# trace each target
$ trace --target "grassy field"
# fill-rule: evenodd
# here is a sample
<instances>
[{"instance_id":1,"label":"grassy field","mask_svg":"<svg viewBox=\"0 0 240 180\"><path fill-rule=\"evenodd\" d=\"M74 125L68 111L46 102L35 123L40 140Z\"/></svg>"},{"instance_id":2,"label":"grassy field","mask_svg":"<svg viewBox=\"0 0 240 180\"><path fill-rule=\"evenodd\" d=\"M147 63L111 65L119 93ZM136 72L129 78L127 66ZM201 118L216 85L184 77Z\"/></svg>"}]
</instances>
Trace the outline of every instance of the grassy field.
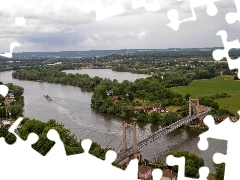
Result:
<instances>
[{"instance_id":1,"label":"grassy field","mask_svg":"<svg viewBox=\"0 0 240 180\"><path fill-rule=\"evenodd\" d=\"M199 80L192 82L189 86L177 87L171 88L171 90L184 96L188 93L194 98L198 97L205 96L213 95L217 93L226 93L232 97L214 100L219 104L220 108L225 108L229 110L234 113L237 113L238 110L240 110L240 80L233 80L233 76L221 76L216 78L208 80Z\"/></svg>"}]
</instances>

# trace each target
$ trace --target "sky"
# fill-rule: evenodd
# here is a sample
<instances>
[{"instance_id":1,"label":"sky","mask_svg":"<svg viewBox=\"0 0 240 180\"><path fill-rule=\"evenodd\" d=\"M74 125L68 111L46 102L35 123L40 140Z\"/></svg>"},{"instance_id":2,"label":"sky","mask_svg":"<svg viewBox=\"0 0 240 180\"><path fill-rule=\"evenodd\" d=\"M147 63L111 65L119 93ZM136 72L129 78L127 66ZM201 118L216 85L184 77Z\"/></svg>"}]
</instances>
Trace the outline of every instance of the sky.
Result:
<instances>
[{"instance_id":1,"label":"sky","mask_svg":"<svg viewBox=\"0 0 240 180\"><path fill-rule=\"evenodd\" d=\"M8 52L11 42L17 42L22 46L14 48L14 52L75 51L98 50L138 49L155 49L176 48L219 47L223 47L221 37L216 35L218 31L223 30L227 31L228 35L228 40L231 41L239 38L240 26L239 22L232 24L228 24L225 19L227 13L237 11L234 0L220 0L214 3L218 9L216 16L209 16L206 11L208 6L204 5L193 7L193 1L202 2L209 2L215 0L191 0L190 2L186 0L181 1L177 0L105 0L98 1L92 0L8 0L1 0L0 13L0 39L1 47L0 52ZM178 30L174 30L167 25L171 21L167 15L168 11L175 8L179 13L179 19L182 20L192 17L191 5L198 18L194 21L189 21L181 23ZM15 23L15 19L23 16L26 22L25 25L19 26ZM111 17L102 17L103 13ZM99 11L100 6L106 9ZM111 12L112 16L108 15Z\"/></svg>"}]
</instances>

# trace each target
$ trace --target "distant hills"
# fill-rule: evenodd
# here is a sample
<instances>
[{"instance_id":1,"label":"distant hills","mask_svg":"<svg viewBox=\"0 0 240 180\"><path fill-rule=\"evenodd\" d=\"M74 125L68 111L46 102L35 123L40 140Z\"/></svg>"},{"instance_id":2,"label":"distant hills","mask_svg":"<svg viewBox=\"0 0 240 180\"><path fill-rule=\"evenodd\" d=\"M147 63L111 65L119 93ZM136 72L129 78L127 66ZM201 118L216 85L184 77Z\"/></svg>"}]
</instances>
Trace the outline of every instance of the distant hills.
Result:
<instances>
[{"instance_id":1,"label":"distant hills","mask_svg":"<svg viewBox=\"0 0 240 180\"><path fill-rule=\"evenodd\" d=\"M110 50L99 50L79 51L70 51L50 52L29 52L13 53L13 58L20 58L18 59L27 58L37 58L35 59L42 58L75 58L94 57L99 57L106 56L114 54L121 55L130 54L138 52L158 52L158 53L162 51L163 52L167 52L180 51L184 52L203 51L208 51L208 52L212 51L216 49L223 49L223 47L208 47L204 48L177 48L157 49L130 49Z\"/></svg>"}]
</instances>

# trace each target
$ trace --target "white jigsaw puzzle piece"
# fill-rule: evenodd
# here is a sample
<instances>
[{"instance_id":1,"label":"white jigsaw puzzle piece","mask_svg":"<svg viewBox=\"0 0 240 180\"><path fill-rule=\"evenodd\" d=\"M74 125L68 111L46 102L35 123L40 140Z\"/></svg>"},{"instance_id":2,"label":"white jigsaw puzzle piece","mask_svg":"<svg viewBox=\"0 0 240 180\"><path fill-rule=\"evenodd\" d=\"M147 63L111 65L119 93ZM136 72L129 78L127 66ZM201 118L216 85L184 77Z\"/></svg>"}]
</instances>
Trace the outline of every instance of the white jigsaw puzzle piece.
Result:
<instances>
[{"instance_id":1,"label":"white jigsaw puzzle piece","mask_svg":"<svg viewBox=\"0 0 240 180\"><path fill-rule=\"evenodd\" d=\"M19 17L15 18L15 24L18 26L24 26L26 23L26 19L23 17Z\"/></svg>"},{"instance_id":2,"label":"white jigsaw puzzle piece","mask_svg":"<svg viewBox=\"0 0 240 180\"><path fill-rule=\"evenodd\" d=\"M238 162L240 161L240 157L239 153L240 149L238 145L238 139L240 131L239 132L240 126L240 121L235 122L231 122L229 118L227 118L219 124L215 124L212 116L208 115L208 116L204 118L204 122L209 128L209 130L199 135L200 139L198 146L200 150L206 150L208 146L207 138L211 138L225 140L227 140L227 153L226 155L219 153L215 153L213 157L213 161L217 164L224 163L226 164L225 167L224 179L228 180L229 179L233 178L233 174L238 171ZM239 116L240 115L240 111L238 111Z\"/></svg>"},{"instance_id":3,"label":"white jigsaw puzzle piece","mask_svg":"<svg viewBox=\"0 0 240 180\"><path fill-rule=\"evenodd\" d=\"M161 169L154 169L152 172L152 174L153 180L157 180L161 179L163 173Z\"/></svg>"},{"instance_id":4,"label":"white jigsaw puzzle piece","mask_svg":"<svg viewBox=\"0 0 240 180\"><path fill-rule=\"evenodd\" d=\"M21 47L19 43L17 42L12 42L10 45L10 52L9 53L5 52L4 54L0 54L0 56L7 57L8 58L12 58L12 53L14 48L17 47Z\"/></svg>"},{"instance_id":5,"label":"white jigsaw puzzle piece","mask_svg":"<svg viewBox=\"0 0 240 180\"><path fill-rule=\"evenodd\" d=\"M75 177L87 177L87 179L99 179L110 180L114 179L119 180L126 179L137 180L138 164L138 160L136 159L131 161L128 166L126 170L123 170L112 166L112 162L114 162L117 156L117 154L113 151L107 151L105 160L104 161L90 154L89 153L92 141L88 139L84 139L81 144L83 149L84 149L84 153L67 156L65 160L66 160L65 164L80 164L77 166L71 166L71 170L72 174L71 173L70 178L68 173L64 174L63 172L62 177L65 177L69 179L78 179ZM93 174L89 174L89 169L93 170ZM58 167L63 171L62 167ZM80 174L79 172L81 172L81 176Z\"/></svg>"},{"instance_id":6,"label":"white jigsaw puzzle piece","mask_svg":"<svg viewBox=\"0 0 240 180\"><path fill-rule=\"evenodd\" d=\"M224 30L220 30L217 34L219 37L220 35L224 46L224 48L223 50L221 49L214 50L212 54L214 59L217 61L222 60L220 59L226 58L228 63L229 68L230 70L237 69L238 69L238 78L240 78L240 57L237 59L232 60L229 55L229 50L234 49L234 48L239 49L240 47L240 45L239 40L236 40L228 42L227 39L227 32Z\"/></svg>"},{"instance_id":7,"label":"white jigsaw puzzle piece","mask_svg":"<svg viewBox=\"0 0 240 180\"><path fill-rule=\"evenodd\" d=\"M5 85L0 85L0 94L4 97L6 97L7 93L8 95L9 88Z\"/></svg>"},{"instance_id":8,"label":"white jigsaw puzzle piece","mask_svg":"<svg viewBox=\"0 0 240 180\"><path fill-rule=\"evenodd\" d=\"M231 12L227 14L225 18L228 23L231 24L236 23L234 22L239 21L240 23L240 1L238 0L234 0L235 2L236 7L237 11L238 12Z\"/></svg>"},{"instance_id":9,"label":"white jigsaw puzzle piece","mask_svg":"<svg viewBox=\"0 0 240 180\"><path fill-rule=\"evenodd\" d=\"M222 0L183 0L184 3L188 5L191 10L192 16L188 18L181 20L179 20L179 11L175 9L172 9L167 12L167 15L170 20L170 23L167 24L169 27L176 31L179 29L180 24L189 21L196 21L197 17L194 9L197 7L203 6L206 5L207 7L207 14L210 16L215 16L217 13L218 12L217 8L214 3Z\"/></svg>"},{"instance_id":10,"label":"white jigsaw puzzle piece","mask_svg":"<svg viewBox=\"0 0 240 180\"><path fill-rule=\"evenodd\" d=\"M60 138L59 134L58 133L55 129L50 129L47 134L47 138L50 140L55 142L55 144L54 145L46 155L46 156L54 158L56 157L57 158L61 157L66 156L66 153L64 145Z\"/></svg>"},{"instance_id":11,"label":"white jigsaw puzzle piece","mask_svg":"<svg viewBox=\"0 0 240 180\"><path fill-rule=\"evenodd\" d=\"M13 145L7 145L5 142L4 138L0 138L0 151L1 159L0 168L5 173L1 173L1 178L5 179L9 179L11 180L19 178L19 175L23 174L23 172L27 172L28 171L33 172L37 170L36 164L40 164L45 162L42 161L42 155L32 149L31 145L37 142L38 138L37 134L31 133L30 133L26 141L23 141L20 137L16 136L17 140ZM11 130L13 130L23 118L18 118ZM23 178L28 177L24 173ZM30 166L26 167L27 162ZM25 179L29 179L31 178L27 178Z\"/></svg>"}]
</instances>

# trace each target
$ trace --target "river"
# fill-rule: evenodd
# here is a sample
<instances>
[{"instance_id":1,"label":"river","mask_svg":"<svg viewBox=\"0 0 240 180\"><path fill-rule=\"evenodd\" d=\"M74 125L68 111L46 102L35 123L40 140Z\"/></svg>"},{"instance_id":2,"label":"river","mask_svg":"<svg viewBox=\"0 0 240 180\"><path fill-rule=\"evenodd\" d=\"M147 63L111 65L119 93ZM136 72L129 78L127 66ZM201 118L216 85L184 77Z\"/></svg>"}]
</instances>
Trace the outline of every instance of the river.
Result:
<instances>
[{"instance_id":1,"label":"river","mask_svg":"<svg viewBox=\"0 0 240 180\"><path fill-rule=\"evenodd\" d=\"M11 83L24 87L25 107L24 116L37 119L45 122L49 119L55 119L59 122L63 123L65 127L70 129L73 134L80 139L90 139L100 144L101 146L113 148L118 152L121 148L122 136L122 130L121 128L123 119L108 115L99 113L90 108L90 103L92 92L86 92L77 87L41 82L39 82L12 79L12 71L7 72L0 72L0 80L4 83ZM218 152L226 154L227 143L224 141L209 139L209 149L205 151L200 151L197 146L198 140L199 140L198 136L201 132L195 129L178 129L152 143L148 146L141 149L141 151L143 158L151 160L161 159L166 152L173 150L186 150L195 154L204 159L205 165L209 167L211 172L213 172L212 159L214 153ZM66 73L79 73L88 74L92 77L96 75L103 78L117 79L120 82L125 79L132 81L138 78L144 78L148 75L135 74L119 72L115 72L107 69L85 69L83 70L67 70ZM143 123L137 123L137 139L140 140L158 130L160 126ZM49 102L42 96L47 93L54 101ZM132 141L131 132L127 132L129 135L128 140L128 144L130 147Z\"/></svg>"}]
</instances>

